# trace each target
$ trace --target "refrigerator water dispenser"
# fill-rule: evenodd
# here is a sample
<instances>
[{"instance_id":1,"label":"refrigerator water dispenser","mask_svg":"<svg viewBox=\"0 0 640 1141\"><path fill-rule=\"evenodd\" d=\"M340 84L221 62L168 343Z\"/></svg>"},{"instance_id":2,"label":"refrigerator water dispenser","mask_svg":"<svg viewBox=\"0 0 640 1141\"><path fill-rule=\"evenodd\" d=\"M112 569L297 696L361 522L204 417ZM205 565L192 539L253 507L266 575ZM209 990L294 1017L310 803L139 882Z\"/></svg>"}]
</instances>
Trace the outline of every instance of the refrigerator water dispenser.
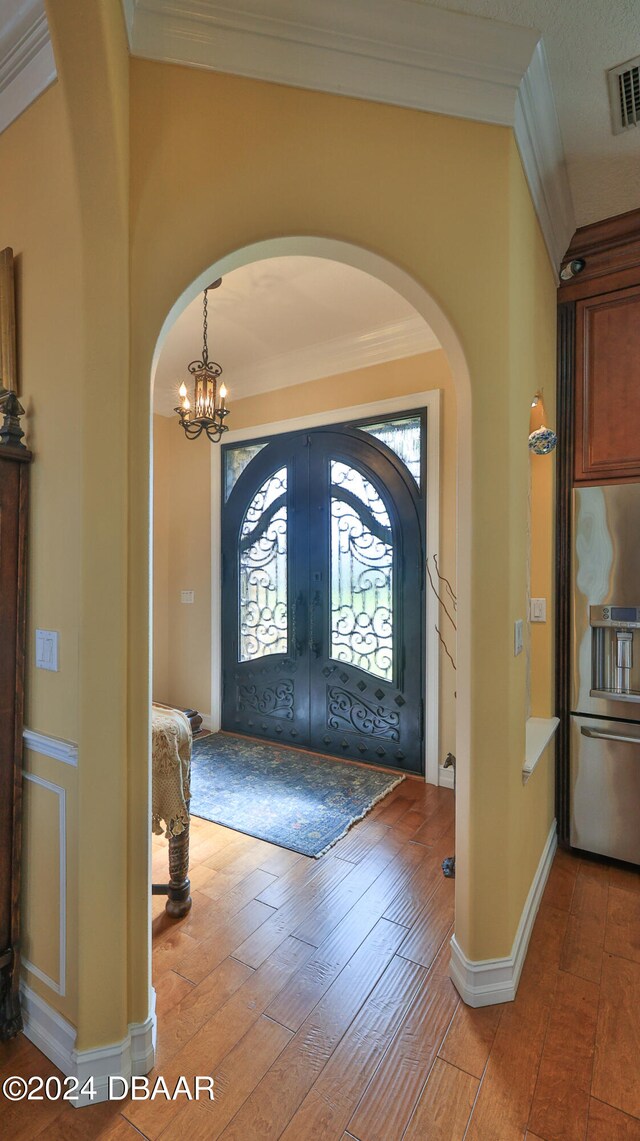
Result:
<instances>
[{"instance_id":1,"label":"refrigerator water dispenser","mask_svg":"<svg viewBox=\"0 0 640 1141\"><path fill-rule=\"evenodd\" d=\"M640 607L618 606L612 604L608 606L590 606L590 623L592 634L592 677L591 696L636 702L640 701Z\"/></svg>"}]
</instances>

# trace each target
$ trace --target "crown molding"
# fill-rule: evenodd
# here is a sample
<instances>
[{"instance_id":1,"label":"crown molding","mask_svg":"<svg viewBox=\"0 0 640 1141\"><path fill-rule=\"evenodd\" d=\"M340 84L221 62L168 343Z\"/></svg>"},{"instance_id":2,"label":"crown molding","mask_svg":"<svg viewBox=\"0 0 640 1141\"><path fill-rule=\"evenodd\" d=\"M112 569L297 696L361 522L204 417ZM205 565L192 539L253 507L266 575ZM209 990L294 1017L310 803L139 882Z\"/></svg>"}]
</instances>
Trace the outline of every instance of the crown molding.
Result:
<instances>
[{"instance_id":1,"label":"crown molding","mask_svg":"<svg viewBox=\"0 0 640 1141\"><path fill-rule=\"evenodd\" d=\"M133 55L198 66L269 81L497 123L511 122L516 90L539 37L536 31L427 6L415 0L322 0L244 0L241 8L214 0L126 0L134 8L130 42Z\"/></svg>"},{"instance_id":2,"label":"crown molding","mask_svg":"<svg viewBox=\"0 0 640 1141\"><path fill-rule=\"evenodd\" d=\"M43 0L21 4L14 18L0 30L0 132L5 130L56 78L57 74Z\"/></svg>"},{"instance_id":3,"label":"crown molding","mask_svg":"<svg viewBox=\"0 0 640 1141\"><path fill-rule=\"evenodd\" d=\"M553 267L557 270L575 227L562 143L544 50L538 31L432 7L415 0L316 0L244 0L241 10L215 0L123 0L128 22L131 52L140 57L201 67L289 85L513 127L535 207Z\"/></svg>"},{"instance_id":4,"label":"crown molding","mask_svg":"<svg viewBox=\"0 0 640 1141\"><path fill-rule=\"evenodd\" d=\"M531 60L519 86L515 107L514 132L528 185L554 270L558 270L576 228L575 216L564 155L562 140L552 89L544 43L541 38L536 45Z\"/></svg>"},{"instance_id":5,"label":"crown molding","mask_svg":"<svg viewBox=\"0 0 640 1141\"><path fill-rule=\"evenodd\" d=\"M440 343L421 317L415 315L360 335L349 335L314 344L264 359L245 369L229 369L230 399L237 400L278 389L300 384L403 358L433 351L440 348ZM155 399L155 412L161 415L174 416L175 392L159 390Z\"/></svg>"}]
</instances>

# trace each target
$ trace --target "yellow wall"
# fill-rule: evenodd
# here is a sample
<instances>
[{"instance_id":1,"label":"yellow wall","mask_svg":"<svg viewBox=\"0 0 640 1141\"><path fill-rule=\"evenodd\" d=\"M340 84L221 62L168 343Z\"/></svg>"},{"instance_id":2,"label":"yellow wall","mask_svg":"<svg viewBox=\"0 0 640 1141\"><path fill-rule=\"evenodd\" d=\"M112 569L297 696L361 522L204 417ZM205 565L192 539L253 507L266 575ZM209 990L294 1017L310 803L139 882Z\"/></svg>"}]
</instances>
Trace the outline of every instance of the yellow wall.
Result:
<instances>
[{"instance_id":1,"label":"yellow wall","mask_svg":"<svg viewBox=\"0 0 640 1141\"><path fill-rule=\"evenodd\" d=\"M555 510L555 454L540 456L530 452L531 517L531 597L547 599L547 624L531 624L531 716L550 717L555 713L554 692L554 644L550 634L555 622L554 533L552 524ZM530 411L530 431L544 426L555 429L555 389L545 393L538 406Z\"/></svg>"},{"instance_id":2,"label":"yellow wall","mask_svg":"<svg viewBox=\"0 0 640 1141\"><path fill-rule=\"evenodd\" d=\"M217 648L211 646L211 528L211 470L212 450L206 441L186 442L175 417L154 416L154 619L153 698L181 707L192 706L209 716L211 709L211 659ZM441 390L441 539L438 562L455 589L456 555L456 428L455 389L444 352L438 350L234 401L228 427L235 429L281 423L294 418L334 410L339 421L340 409L420 391ZM448 751L455 752L455 672L443 650L440 655L440 764ZM195 589L195 604L186 606L180 603L180 589ZM449 627L445 632L455 661L455 632Z\"/></svg>"},{"instance_id":3,"label":"yellow wall","mask_svg":"<svg viewBox=\"0 0 640 1141\"><path fill-rule=\"evenodd\" d=\"M154 550L153 699L182 708L192 707L207 715L211 712L211 447L206 439L195 442L186 441L176 418L154 416ZM183 605L180 600L180 590L194 590L194 604Z\"/></svg>"},{"instance_id":4,"label":"yellow wall","mask_svg":"<svg viewBox=\"0 0 640 1141\"><path fill-rule=\"evenodd\" d=\"M24 974L29 985L79 1029L77 1045L123 1039L128 1021L128 960L146 959L146 932L141 952L128 946L127 834L126 663L126 437L128 377L128 57L119 7L101 0L88 8L74 0L57 0L48 12L60 80L0 136L0 246L11 245L17 258L19 361L29 444L35 453L31 489L26 723L32 730L79 744L79 767L27 749L24 768L58 790L27 780L28 804L24 841L24 940L31 963L48 976L66 939L66 988L61 995L28 969ZM36 671L33 660L35 626L59 631L59 673ZM50 925L37 902L45 892L59 898L59 845L65 845L67 915L62 933L56 916ZM145 927L146 891L136 903ZM64 799L66 825L61 833L59 803ZM143 798L138 797L143 822L147 816ZM147 842L141 851L146 875Z\"/></svg>"},{"instance_id":5,"label":"yellow wall","mask_svg":"<svg viewBox=\"0 0 640 1141\"><path fill-rule=\"evenodd\" d=\"M133 370L141 378L137 406L139 419L148 403L144 385L161 325L181 294L234 251L260 241L298 234L340 240L371 251L400 267L435 297L458 333L472 379L473 396L471 441L463 456L473 469L463 508L473 513L471 622L471 745L458 770L459 837L456 926L461 945L472 959L509 954L526 894L551 822L547 757L525 789L521 777L525 743L526 687L524 660L513 657L513 620L525 616L528 471L527 419L532 389L554 385L555 285L510 130L173 66L136 60L132 61ZM219 178L185 178L203 147L215 152ZM148 461L138 446L134 458L136 483L143 481ZM136 612L143 626L143 594ZM255 172L260 171L260 193L255 192Z\"/></svg>"},{"instance_id":6,"label":"yellow wall","mask_svg":"<svg viewBox=\"0 0 640 1141\"><path fill-rule=\"evenodd\" d=\"M57 0L46 4L60 81L0 137L0 245L13 245L20 267L19 315L23 388L30 409L29 432L35 451L31 540L30 646L35 623L61 631L61 671L55 676L28 671L28 722L33 729L79 742L78 769L35 755L26 762L68 788L71 900L77 895L77 931L71 919L68 995L42 991L78 1028L78 1049L122 1041L130 1022L143 1022L149 1011L148 793L149 703L149 378L157 337L170 308L198 276L248 244L297 235L339 240L383 258L432 295L460 340L456 379L464 383L464 358L472 380L472 405L461 389L459 423L472 425L459 462L472 468L460 510L472 513L472 543L463 571L472 573L470 664L470 740L459 756L456 934L471 959L509 954L523 902L551 820L549 758L522 787L526 693L524 663L512 653L513 618L522 615L526 593L527 416L532 390L552 390L555 288L510 129L135 59L129 68L120 8L110 0ZM25 936L50 965L52 956L35 929ZM26 843L40 843L33 823Z\"/></svg>"},{"instance_id":7,"label":"yellow wall","mask_svg":"<svg viewBox=\"0 0 640 1141\"><path fill-rule=\"evenodd\" d=\"M78 602L81 581L80 448L81 327L78 314L81 249L71 149L59 87L52 88L0 137L0 248L12 245L16 259L19 368L26 419L27 441L36 458L30 472L31 490L27 648L26 723L30 728L75 741L78 736L79 637L80 616ZM49 781L57 792L27 780L24 837L24 941L28 960L57 983L60 931L58 910L44 914L38 902L43 898L58 899L61 890L58 855L61 843L66 846L69 908L64 935L71 957L75 946L75 826L76 768L27 750L24 767L35 777ZM66 994L60 996L30 971L25 974L32 988L74 1023L77 1010L76 975L68 961ZM34 669L35 627L59 631L59 673ZM66 801L67 834L60 833L59 798ZM34 155L39 171L47 171L46 180L34 172Z\"/></svg>"},{"instance_id":8,"label":"yellow wall","mask_svg":"<svg viewBox=\"0 0 640 1141\"><path fill-rule=\"evenodd\" d=\"M81 243L77 223L77 195L74 183L71 150L59 88L55 87L38 100L12 127L0 135L0 248L12 245L16 259L19 369L22 380L23 402L28 414L26 442L40 460L31 469L32 502L30 540L28 685L26 715L27 724L61 737L77 738L78 634L79 620L77 602L80 580L80 482L79 395L81 382L78 301ZM59 673L32 670L32 653L35 626L59 630L61 665ZM47 172L45 196L42 179L34 177L34 154ZM58 557L63 532L65 559Z\"/></svg>"},{"instance_id":9,"label":"yellow wall","mask_svg":"<svg viewBox=\"0 0 640 1141\"><path fill-rule=\"evenodd\" d=\"M46 6L71 149L77 200L75 223L80 239L81 259L76 298L79 349L80 549L79 629L77 871L78 902L77 1049L84 1050L98 1041L120 1041L126 1037L128 1024L148 1015L148 894L144 887L148 864L146 775L128 764L133 715L128 702L129 622L128 525L131 517L127 471L129 370L129 68L126 35L121 7L106 0L87 6L79 0L56 0Z\"/></svg>"},{"instance_id":10,"label":"yellow wall","mask_svg":"<svg viewBox=\"0 0 640 1141\"><path fill-rule=\"evenodd\" d=\"M526 501L531 488L531 594L548 599L548 620L544 627L533 625L530 629L532 682L531 715L550 716L554 711L552 660L553 650L553 474L556 457L532 457L527 447L532 396L543 386L550 396L548 411L554 414L556 297L551 285L547 253L531 207L531 201L516 147L512 140L510 151L509 263L510 267L510 448L519 452L510 465L516 492L510 502L512 540L510 546L510 601L512 621L523 615L528 622L527 607L528 516ZM522 910L554 813L554 748L550 745L526 786L518 773L511 769L508 790L508 833L510 846L520 857L507 872L511 913L516 917ZM522 724L528 714L526 686L522 685L526 663L524 654L519 657L511 678L510 701L518 714L511 727L512 751L522 750Z\"/></svg>"},{"instance_id":11,"label":"yellow wall","mask_svg":"<svg viewBox=\"0 0 640 1141\"><path fill-rule=\"evenodd\" d=\"M169 608L171 597L169 556L170 552L169 528L173 504L172 487L173 467L179 468L180 476L184 469L179 463L173 464L175 438L172 421L165 417L153 415L153 588L152 641L153 652L152 665L152 693L154 700L168 704L178 704L171 701L172 686L169 629ZM185 522L183 539L191 539L190 525ZM205 612L199 610L198 618L210 621ZM211 512L205 506L207 520ZM187 453L179 452L180 458Z\"/></svg>"}]
</instances>

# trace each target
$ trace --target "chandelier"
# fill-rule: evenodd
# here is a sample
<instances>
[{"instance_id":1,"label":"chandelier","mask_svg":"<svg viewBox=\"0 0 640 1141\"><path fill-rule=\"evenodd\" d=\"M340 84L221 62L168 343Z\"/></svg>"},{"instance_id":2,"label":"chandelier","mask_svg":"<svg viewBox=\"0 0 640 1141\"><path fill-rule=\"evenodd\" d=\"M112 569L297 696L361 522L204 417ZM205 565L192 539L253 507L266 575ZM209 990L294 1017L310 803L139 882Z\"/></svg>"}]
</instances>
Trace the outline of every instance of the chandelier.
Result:
<instances>
[{"instance_id":1,"label":"chandelier","mask_svg":"<svg viewBox=\"0 0 640 1141\"><path fill-rule=\"evenodd\" d=\"M212 444L218 442L224 432L228 430L224 422L228 412L226 405L227 389L223 382L218 390L218 381L222 373L222 367L214 361L209 361L207 338L208 324L207 317L207 291L220 287L222 278L219 278L204 290L203 301L203 346L201 359L192 361L188 366L188 370L195 380L194 404L192 409L186 384L182 383L179 389L180 405L173 410L179 415L181 425L188 439L197 439L204 431Z\"/></svg>"}]
</instances>

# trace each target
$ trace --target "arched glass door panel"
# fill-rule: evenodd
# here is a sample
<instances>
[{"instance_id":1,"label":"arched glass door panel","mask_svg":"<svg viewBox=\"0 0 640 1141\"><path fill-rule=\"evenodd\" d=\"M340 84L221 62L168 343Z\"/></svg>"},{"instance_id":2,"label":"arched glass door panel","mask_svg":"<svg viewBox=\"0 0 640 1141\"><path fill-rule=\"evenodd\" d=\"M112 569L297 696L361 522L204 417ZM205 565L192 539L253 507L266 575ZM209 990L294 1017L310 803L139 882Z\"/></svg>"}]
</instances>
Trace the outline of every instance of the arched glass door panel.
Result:
<instances>
[{"instance_id":1,"label":"arched glass door panel","mask_svg":"<svg viewBox=\"0 0 640 1141\"><path fill-rule=\"evenodd\" d=\"M282 467L267 478L253 497L246 511L241 528L238 548L239 570L238 606L239 610L239 660L243 662L269 655L286 653L288 645L288 608L287 537L288 523L287 492L287 467Z\"/></svg>"},{"instance_id":2,"label":"arched glass door panel","mask_svg":"<svg viewBox=\"0 0 640 1141\"><path fill-rule=\"evenodd\" d=\"M235 480L223 503L223 719L223 729L310 748L336 756L423 772L424 614L423 589L423 495L411 470L389 445L356 425L294 433L274 438L258 449L246 465L234 464Z\"/></svg>"},{"instance_id":3,"label":"arched glass door panel","mask_svg":"<svg viewBox=\"0 0 640 1141\"><path fill-rule=\"evenodd\" d=\"M331 657L358 667L386 680L393 680L393 577L394 549L390 517L381 496L371 482L355 466L336 460L330 460L331 511Z\"/></svg>"}]
</instances>

